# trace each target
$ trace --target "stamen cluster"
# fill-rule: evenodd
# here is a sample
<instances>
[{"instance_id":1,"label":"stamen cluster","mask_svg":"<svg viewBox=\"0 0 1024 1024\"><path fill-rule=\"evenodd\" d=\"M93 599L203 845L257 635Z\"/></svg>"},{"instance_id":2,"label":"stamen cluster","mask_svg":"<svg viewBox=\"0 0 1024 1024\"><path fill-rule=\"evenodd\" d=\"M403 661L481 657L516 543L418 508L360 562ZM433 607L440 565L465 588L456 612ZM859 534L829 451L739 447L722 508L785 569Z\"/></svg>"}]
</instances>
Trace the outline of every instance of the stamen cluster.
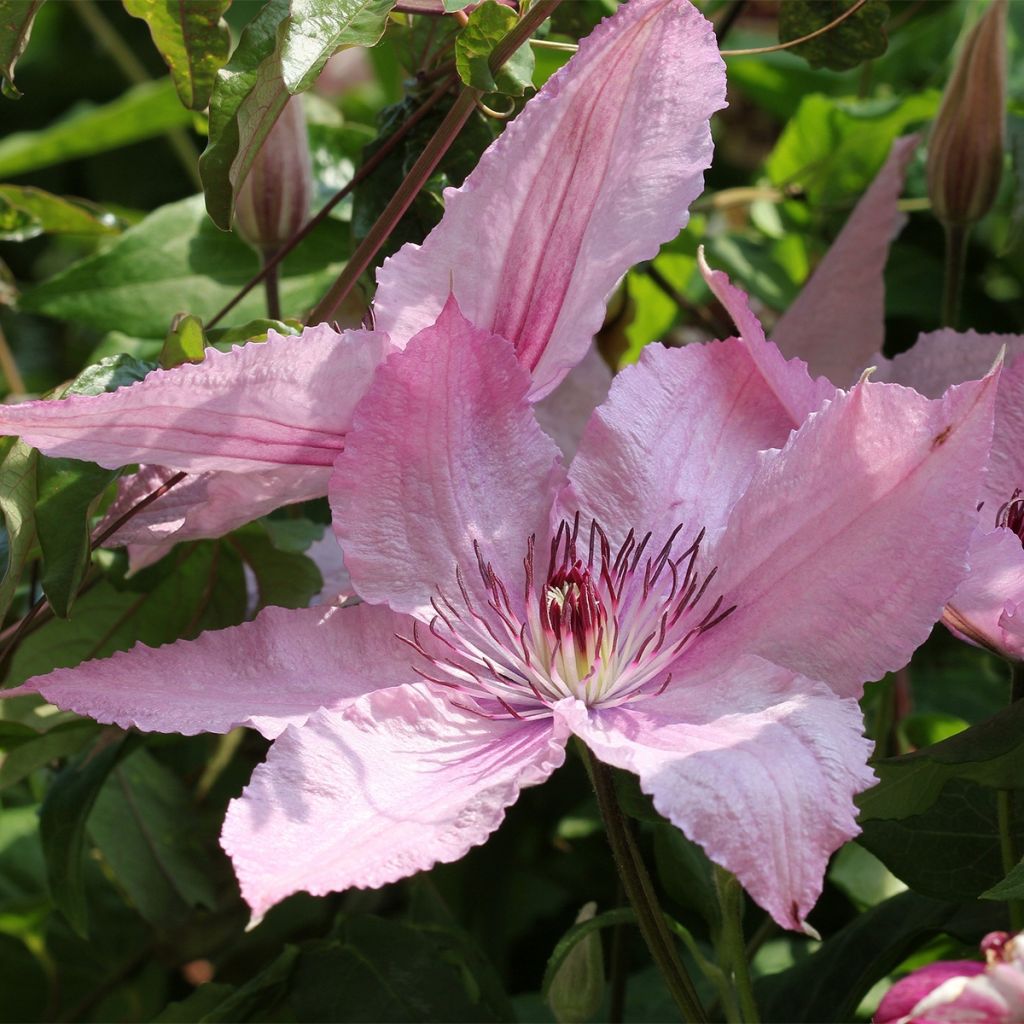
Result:
<instances>
[{"instance_id":1,"label":"stamen cluster","mask_svg":"<svg viewBox=\"0 0 1024 1024\"><path fill-rule=\"evenodd\" d=\"M597 521L590 522L585 549L580 539L580 515L572 521L563 520L551 540L547 572L542 578L536 573L536 536L528 537L523 565L523 601L513 602L508 588L475 542L476 568L484 589L479 599L471 594L460 566L456 566L457 599L437 588L429 630L444 652L431 643L429 650L415 629L412 638L402 638L433 666L431 671L416 669L426 679L472 698L468 703L452 702L488 717L530 718L548 714L551 704L572 696L592 706L614 706L663 692L671 680L671 667L688 646L734 611L735 604L723 609L724 598L707 596L718 570L715 566L702 575L699 565L703 528L682 552L673 554L683 525L677 526L657 554L645 556L653 533L648 532L639 540L632 529L614 555L606 533Z\"/></svg>"}]
</instances>

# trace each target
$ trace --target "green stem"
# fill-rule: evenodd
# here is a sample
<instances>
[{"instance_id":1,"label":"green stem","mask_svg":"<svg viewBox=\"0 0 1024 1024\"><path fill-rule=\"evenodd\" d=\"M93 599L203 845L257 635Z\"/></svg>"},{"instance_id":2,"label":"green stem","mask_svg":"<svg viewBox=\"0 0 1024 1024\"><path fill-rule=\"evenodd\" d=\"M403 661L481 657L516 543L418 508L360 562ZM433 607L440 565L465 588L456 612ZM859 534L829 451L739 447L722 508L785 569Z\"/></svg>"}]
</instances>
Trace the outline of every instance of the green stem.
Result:
<instances>
[{"instance_id":1,"label":"green stem","mask_svg":"<svg viewBox=\"0 0 1024 1024\"><path fill-rule=\"evenodd\" d=\"M267 316L273 320L281 320L281 308L279 290L279 272L277 263L269 264L274 254L272 253L263 258L264 267L269 267L264 276L264 288L266 300Z\"/></svg>"},{"instance_id":2,"label":"green stem","mask_svg":"<svg viewBox=\"0 0 1024 1024\"><path fill-rule=\"evenodd\" d=\"M350 258L341 274L307 319L307 323L313 324L330 321L427 181L473 111L481 93L475 88L463 87L455 102L375 223ZM493 50L488 63L492 71L497 71L553 12L562 0L538 0Z\"/></svg>"},{"instance_id":3,"label":"green stem","mask_svg":"<svg viewBox=\"0 0 1024 1024\"><path fill-rule=\"evenodd\" d=\"M738 998L742 1020L749 1024L759 1024L759 1015L754 996L746 950L743 926L744 893L739 883L732 874L715 865L715 880L721 912L722 925L719 940L721 966L731 974Z\"/></svg>"},{"instance_id":4,"label":"green stem","mask_svg":"<svg viewBox=\"0 0 1024 1024\"><path fill-rule=\"evenodd\" d=\"M628 824L619 805L610 770L591 756L588 750L580 743L579 748L593 785L609 842L622 884L636 915L639 927L653 959L684 1020L694 1022L705 1022L706 1017L695 988L680 960L666 925L651 882L631 835Z\"/></svg>"},{"instance_id":5,"label":"green stem","mask_svg":"<svg viewBox=\"0 0 1024 1024\"><path fill-rule=\"evenodd\" d=\"M997 792L997 808L1001 858L1004 875L1008 875L1017 865L1019 860L1012 828L1012 807L1013 791L1002 789ZM1007 902L1012 929L1015 933L1024 929L1024 901L1010 898Z\"/></svg>"},{"instance_id":6,"label":"green stem","mask_svg":"<svg viewBox=\"0 0 1024 1024\"><path fill-rule=\"evenodd\" d=\"M100 11L99 6L92 0L76 0L73 7L94 37L106 50L125 78L137 85L151 81L152 77L130 48ZM189 134L183 128L171 128L166 133L167 140L195 188L202 192L202 185L198 168L199 153Z\"/></svg>"},{"instance_id":7,"label":"green stem","mask_svg":"<svg viewBox=\"0 0 1024 1024\"><path fill-rule=\"evenodd\" d=\"M626 926L620 923L613 926L609 959L609 986L610 990L609 1009L609 1024L622 1024L624 1017L626 996L628 981L628 967L625 942ZM620 907L625 900L626 896L624 887L620 880L616 903Z\"/></svg>"},{"instance_id":8,"label":"green stem","mask_svg":"<svg viewBox=\"0 0 1024 1024\"><path fill-rule=\"evenodd\" d=\"M942 326L956 329L959 320L964 280L964 275L969 227L965 225L945 224L945 265L942 310Z\"/></svg>"}]
</instances>

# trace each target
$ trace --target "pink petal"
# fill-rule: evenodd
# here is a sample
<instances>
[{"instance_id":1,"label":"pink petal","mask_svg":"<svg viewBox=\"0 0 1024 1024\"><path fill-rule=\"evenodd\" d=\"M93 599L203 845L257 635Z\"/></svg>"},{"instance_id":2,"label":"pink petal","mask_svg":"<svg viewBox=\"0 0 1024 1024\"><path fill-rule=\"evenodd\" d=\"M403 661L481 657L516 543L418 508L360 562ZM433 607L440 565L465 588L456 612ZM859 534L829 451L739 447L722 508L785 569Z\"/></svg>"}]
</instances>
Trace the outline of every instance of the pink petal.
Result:
<instances>
[{"instance_id":1,"label":"pink petal","mask_svg":"<svg viewBox=\"0 0 1024 1024\"><path fill-rule=\"evenodd\" d=\"M929 401L912 390L886 384L864 383L838 397L806 422L781 451L766 452L746 491L736 504L713 560L719 570L716 584L727 606L737 604L736 612L701 639L702 657L731 657L740 648L830 684L843 696L858 695L863 682L902 666L928 634L964 573L965 554L976 520L976 499L990 435L997 376L952 389L943 400Z\"/></svg>"},{"instance_id":2,"label":"pink petal","mask_svg":"<svg viewBox=\"0 0 1024 1024\"><path fill-rule=\"evenodd\" d=\"M801 930L820 893L829 856L859 831L852 797L876 782L866 763L872 745L862 736L863 722L857 702L838 698L827 687L755 658L747 658L724 669L720 676L705 677L691 694L684 679L670 687L671 705L655 700L608 709L588 709L579 702L559 706L569 726L603 761L638 774L642 790L652 796L656 809L703 847L711 859L735 874L749 894L783 927Z\"/></svg>"},{"instance_id":3,"label":"pink petal","mask_svg":"<svg viewBox=\"0 0 1024 1024\"><path fill-rule=\"evenodd\" d=\"M455 861L494 832L523 787L543 782L564 760L565 731L553 731L551 721L492 721L450 705L423 686L402 686L366 695L341 713L321 711L301 727L289 729L281 736L241 797L230 804L222 833L222 845L232 858L244 897L257 917L287 895L301 890L320 895L353 887L376 888L441 863Z\"/></svg>"},{"instance_id":4,"label":"pink petal","mask_svg":"<svg viewBox=\"0 0 1024 1024\"><path fill-rule=\"evenodd\" d=\"M854 382L872 354L881 350L884 337L885 294L883 273L890 245L906 221L896 205L904 185L905 172L920 138L909 136L895 140L885 163L798 297L777 323L772 338L786 355L806 359L812 373L823 375L842 387Z\"/></svg>"},{"instance_id":5,"label":"pink petal","mask_svg":"<svg viewBox=\"0 0 1024 1024\"><path fill-rule=\"evenodd\" d=\"M172 370L155 370L139 383L97 396L74 396L58 401L37 401L0 408L0 434L19 435L46 454L84 459L112 469L139 461L194 472L226 469L236 471L276 469L283 465L329 467L342 446L353 409L387 348L384 335L353 330L340 335L323 325L291 338L269 332L268 341L237 347L226 353L210 350L202 364L185 364Z\"/></svg>"},{"instance_id":6,"label":"pink petal","mask_svg":"<svg viewBox=\"0 0 1024 1024\"><path fill-rule=\"evenodd\" d=\"M1002 504L1010 499L1015 489L1024 487L1024 446L1019 442L1024 436L1024 335L978 334L972 331L961 333L949 330L920 335L914 347L890 360L878 358L878 378L904 384L932 397L938 396L951 384L983 377L988 373L1002 350L1006 349L1006 364L1000 376L990 464L984 479L982 521L988 529L995 525L995 515Z\"/></svg>"},{"instance_id":7,"label":"pink petal","mask_svg":"<svg viewBox=\"0 0 1024 1024\"><path fill-rule=\"evenodd\" d=\"M455 590L457 565L471 588L480 580L473 542L478 541L485 557L505 579L520 579L529 535L546 538L553 497L566 477L556 445L541 431L525 398L530 380L506 341L468 323L452 298L435 326L421 332L406 349L387 359L357 410L345 452L337 460L330 491L335 526L356 591L367 600L387 603L397 610L434 614L429 605L438 585Z\"/></svg>"},{"instance_id":8,"label":"pink petal","mask_svg":"<svg viewBox=\"0 0 1024 1024\"><path fill-rule=\"evenodd\" d=\"M908 1024L962 1024L969 1021L978 1024L1010 1024L1024 1019L1024 987L1016 970L1004 964L998 964L971 977L960 976L947 979L920 1000L912 1009L908 1017ZM1000 983L1005 977L1005 984Z\"/></svg>"},{"instance_id":9,"label":"pink petal","mask_svg":"<svg viewBox=\"0 0 1024 1024\"><path fill-rule=\"evenodd\" d=\"M596 408L606 400L613 379L611 371L596 348L592 347L582 361L570 372L556 389L534 406L535 415L544 432L555 441L567 461L571 461L577 450L585 428Z\"/></svg>"},{"instance_id":10,"label":"pink petal","mask_svg":"<svg viewBox=\"0 0 1024 1024\"><path fill-rule=\"evenodd\" d=\"M771 347L762 342L734 339L670 350L656 345L645 347L638 363L623 370L614 381L608 399L592 417L569 472L573 490L562 498L563 511L571 517L577 507L599 521L615 547L632 528L640 535L651 529L658 537L683 522L694 531L704 526L712 533L723 525L730 509L752 475L761 449L781 446L799 423L791 410L797 395L804 394L809 398L799 414L809 414L814 387L802 364L777 362L766 377L761 360L750 355Z\"/></svg>"},{"instance_id":11,"label":"pink petal","mask_svg":"<svg viewBox=\"0 0 1024 1024\"><path fill-rule=\"evenodd\" d=\"M947 604L943 622L960 638L1011 657L1021 658L1024 652L1015 617L1012 613L1008 617L1011 630L1004 628L1003 617L1008 605L1013 609L1024 600L1024 547L1019 537L1009 529L999 528L989 531L979 527L974 534L969 553L970 571Z\"/></svg>"},{"instance_id":12,"label":"pink petal","mask_svg":"<svg viewBox=\"0 0 1024 1024\"><path fill-rule=\"evenodd\" d=\"M874 1024L894 1024L911 1013L918 1003L940 985L951 978L975 976L984 972L984 964L974 961L959 960L937 962L918 969L895 983L884 996L873 1018Z\"/></svg>"},{"instance_id":13,"label":"pink petal","mask_svg":"<svg viewBox=\"0 0 1024 1024\"><path fill-rule=\"evenodd\" d=\"M125 546L128 550L130 565L133 572L157 561L177 544L184 541L219 537L284 505L316 498L326 494L330 470L322 467L281 467L276 469L243 473L225 471L191 474L130 519L103 544L109 547ZM175 475L173 470L151 465L120 479L117 497L96 529L99 534L141 500Z\"/></svg>"},{"instance_id":14,"label":"pink petal","mask_svg":"<svg viewBox=\"0 0 1024 1024\"><path fill-rule=\"evenodd\" d=\"M533 372L533 398L547 394L582 357L603 320L605 300L629 266L651 257L687 223L689 205L700 194L712 151L709 118L724 105L725 74L710 24L685 0L632 0L594 30L567 65L553 76L488 150L460 189L447 191L445 217L421 246L408 245L380 268L374 309L376 325L400 345L435 321L451 286L466 316L477 325L511 340L522 363Z\"/></svg>"},{"instance_id":15,"label":"pink petal","mask_svg":"<svg viewBox=\"0 0 1024 1024\"><path fill-rule=\"evenodd\" d=\"M758 368L767 385L775 391L780 402L788 411L795 425L802 423L810 413L817 410L825 400L833 396L836 390L826 377L810 378L806 363L799 359L788 360L775 344L767 344L762 325L750 307L748 295L732 284L724 272L712 270L707 264L702 245L698 251L698 264L708 286L731 317L751 359Z\"/></svg>"},{"instance_id":16,"label":"pink petal","mask_svg":"<svg viewBox=\"0 0 1024 1024\"><path fill-rule=\"evenodd\" d=\"M126 728L191 735L203 732L224 733L239 725L249 725L273 739L289 724L304 722L317 708L341 708L358 696L382 686L393 686L419 680L411 665L416 656L394 634L411 635L412 622L381 607L360 605L347 608L288 610L270 607L247 623L155 649L139 645L129 651L37 677L16 688L0 692L5 697L37 692L60 708Z\"/></svg>"}]
</instances>

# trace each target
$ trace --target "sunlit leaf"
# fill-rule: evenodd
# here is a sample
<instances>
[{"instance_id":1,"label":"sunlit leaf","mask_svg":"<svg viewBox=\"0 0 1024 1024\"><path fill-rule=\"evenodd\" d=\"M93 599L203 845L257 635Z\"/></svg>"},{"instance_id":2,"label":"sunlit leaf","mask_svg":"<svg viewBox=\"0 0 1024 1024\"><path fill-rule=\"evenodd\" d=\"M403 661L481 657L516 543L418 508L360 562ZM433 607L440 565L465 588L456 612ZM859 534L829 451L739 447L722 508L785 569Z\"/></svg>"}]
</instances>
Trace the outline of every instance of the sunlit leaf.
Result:
<instances>
[{"instance_id":1,"label":"sunlit leaf","mask_svg":"<svg viewBox=\"0 0 1024 1024\"><path fill-rule=\"evenodd\" d=\"M514 10L493 0L487 0L475 9L456 41L455 51L456 67L463 82L484 92L498 92L519 97L533 84L534 56L532 47L525 42L496 73L491 71L489 61L494 49L515 25L518 19Z\"/></svg>"},{"instance_id":2,"label":"sunlit leaf","mask_svg":"<svg viewBox=\"0 0 1024 1024\"><path fill-rule=\"evenodd\" d=\"M8 185L0 185L0 241L23 241L41 234L100 235L117 234L123 226L116 217L89 203L53 195L35 187Z\"/></svg>"}]
</instances>

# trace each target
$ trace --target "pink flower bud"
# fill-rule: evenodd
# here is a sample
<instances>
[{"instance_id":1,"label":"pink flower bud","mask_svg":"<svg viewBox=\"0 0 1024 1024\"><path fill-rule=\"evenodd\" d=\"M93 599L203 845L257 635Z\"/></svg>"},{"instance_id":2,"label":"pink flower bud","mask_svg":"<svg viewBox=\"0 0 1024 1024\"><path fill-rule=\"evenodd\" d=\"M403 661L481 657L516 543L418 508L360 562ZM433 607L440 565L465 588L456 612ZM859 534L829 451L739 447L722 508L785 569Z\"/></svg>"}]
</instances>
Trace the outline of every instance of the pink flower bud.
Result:
<instances>
[{"instance_id":1,"label":"pink flower bud","mask_svg":"<svg viewBox=\"0 0 1024 1024\"><path fill-rule=\"evenodd\" d=\"M311 162L301 97L295 96L288 101L260 149L249 172L236 196L234 226L239 235L266 257L273 254L307 219L313 187Z\"/></svg>"},{"instance_id":2,"label":"pink flower bud","mask_svg":"<svg viewBox=\"0 0 1024 1024\"><path fill-rule=\"evenodd\" d=\"M930 136L927 171L929 195L935 215L945 224L968 225L979 221L990 209L997 193L1003 169L1006 78L1006 0L994 0L968 37L951 76Z\"/></svg>"}]
</instances>

